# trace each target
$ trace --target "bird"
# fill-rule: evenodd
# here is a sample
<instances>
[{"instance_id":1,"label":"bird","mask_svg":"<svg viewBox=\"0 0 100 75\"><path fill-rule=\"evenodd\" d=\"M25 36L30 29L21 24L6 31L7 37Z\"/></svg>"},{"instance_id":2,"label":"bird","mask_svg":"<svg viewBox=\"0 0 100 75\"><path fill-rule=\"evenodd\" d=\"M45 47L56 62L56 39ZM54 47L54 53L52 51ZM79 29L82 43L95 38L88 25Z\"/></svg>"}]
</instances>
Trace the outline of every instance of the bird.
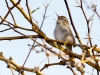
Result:
<instances>
[{"instance_id":1,"label":"bird","mask_svg":"<svg viewBox=\"0 0 100 75\"><path fill-rule=\"evenodd\" d=\"M55 39L60 41L65 42L68 49L72 51L72 45L71 44L66 44L68 43L75 43L75 39L72 32L70 28L70 25L68 19L64 16L59 16L56 12L57 18L58 16L56 23L56 25L54 31L54 37Z\"/></svg>"}]
</instances>

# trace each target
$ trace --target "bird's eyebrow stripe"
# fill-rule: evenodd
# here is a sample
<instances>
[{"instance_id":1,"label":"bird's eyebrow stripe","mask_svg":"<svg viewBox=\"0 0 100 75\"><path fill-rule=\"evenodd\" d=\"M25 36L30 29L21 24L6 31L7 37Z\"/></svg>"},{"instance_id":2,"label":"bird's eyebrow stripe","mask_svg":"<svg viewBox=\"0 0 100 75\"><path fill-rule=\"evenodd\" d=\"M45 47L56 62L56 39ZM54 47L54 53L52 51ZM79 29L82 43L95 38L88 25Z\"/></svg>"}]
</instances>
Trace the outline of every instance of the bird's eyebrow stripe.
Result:
<instances>
[{"instance_id":1,"label":"bird's eyebrow stripe","mask_svg":"<svg viewBox=\"0 0 100 75\"><path fill-rule=\"evenodd\" d=\"M67 20L64 16L60 17L66 21Z\"/></svg>"}]
</instances>

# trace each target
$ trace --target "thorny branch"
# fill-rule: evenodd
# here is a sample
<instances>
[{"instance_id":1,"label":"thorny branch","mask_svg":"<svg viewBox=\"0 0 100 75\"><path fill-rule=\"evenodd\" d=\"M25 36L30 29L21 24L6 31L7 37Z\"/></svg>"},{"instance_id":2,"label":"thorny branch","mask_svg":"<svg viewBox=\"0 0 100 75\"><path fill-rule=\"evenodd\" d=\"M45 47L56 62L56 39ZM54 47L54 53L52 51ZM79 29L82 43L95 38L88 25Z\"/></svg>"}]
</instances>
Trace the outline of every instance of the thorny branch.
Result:
<instances>
[{"instance_id":1,"label":"thorny branch","mask_svg":"<svg viewBox=\"0 0 100 75\"><path fill-rule=\"evenodd\" d=\"M91 37L90 37L90 28L89 28L89 23L91 20L86 18L87 18L84 9L83 9L83 2L82 2L83 0L80 0L80 5L79 6L80 7L86 20L87 23L87 29L88 29L88 39L90 43L90 45L92 47L92 41L91 41ZM72 19L71 13L68 5L68 1L67 0L64 0L69 15L71 23L75 33L80 44L83 44L81 43L80 38L76 30ZM95 60L96 63L97 65L96 66L99 67L98 61ZM94 12L96 12L96 7L95 6L93 10L94 10ZM92 50L92 54L95 55L93 50ZM99 75L99 71L97 70L97 73ZM96 57L95 56L93 56L94 57L94 59L96 59ZM84 49L83 49L83 54L84 54ZM78 1L76 1L79 4L79 2ZM86 56L88 53L86 53ZM84 58L84 56L81 57ZM81 73L82 75L85 75ZM98 15L98 12L97 15ZM87 51L88 52L88 51Z\"/></svg>"},{"instance_id":2,"label":"thorny branch","mask_svg":"<svg viewBox=\"0 0 100 75\"><path fill-rule=\"evenodd\" d=\"M82 0L80 0L81 5L80 8L81 8L85 18L87 22L88 33L88 37L90 44L91 48L92 46L92 42L90 38L91 38L90 35L90 31L89 24L90 20L88 19L87 18L85 12L83 8L83 5ZM99 67L98 61L95 61L97 65L95 66ZM92 54L95 55L94 52L92 49ZM97 69L97 74L99 75L99 71ZM94 59L96 59L96 57L94 55Z\"/></svg>"},{"instance_id":3,"label":"thorny branch","mask_svg":"<svg viewBox=\"0 0 100 75\"><path fill-rule=\"evenodd\" d=\"M32 40L33 41L34 41L33 45L32 46L32 50L34 46L35 49L34 43L38 44L41 47L47 50L51 53L52 53L57 56L61 59L61 61L56 63L47 64L46 63L44 67L40 69L38 68L33 68L35 69L24 67L24 66L27 60L29 55L30 55L31 51L31 50L30 48L30 52L29 52L27 57L23 65L23 66L21 66L17 64L11 59L7 59L2 55L4 54L0 53L0 60L5 61L8 66L11 70L13 69L17 71L22 74L23 73L24 75L24 71L27 71L36 73L41 75L45 75L42 73L42 69L43 71L44 69L50 67L48 66L57 65L67 65L68 67L66 68L68 68L72 71L74 75L77 75L72 68L72 67L68 66L67 61L68 62L72 61L78 63L80 62L77 62L77 61L70 59L72 58L66 59L65 60L64 56L54 51L53 50L53 49L48 47L45 43L41 44L42 43L37 42L36 38L40 38L41 39L53 47L57 48L61 51L65 53L65 54L75 58L80 59L81 62L79 63L82 64L87 63L89 65L99 71L100 71L100 68L98 66L99 64L98 63L100 60L96 58L96 56L100 56L98 53L98 55L92 54L90 54L93 51L97 51L95 52L100 53L100 49L96 47L98 46L96 45L92 46L91 37L89 37L89 39L91 46L83 45L77 32L74 25L71 14L67 1L65 0L64 1L66 5L70 19L71 23L77 38L80 44L69 43L71 44L79 47L83 50L89 51L90 56L89 57L85 57L76 53L73 52L68 49L65 48L61 46L62 44L63 46L64 42L56 40L51 39L46 36L46 35L41 29L45 20L46 16L47 9L50 3L45 6L45 11L44 13L42 22L40 28L39 28L37 24L36 25L32 19L32 17L30 9L28 4L28 0L26 0L26 5L28 12L28 16L25 12L23 8L21 8L20 3L21 0L20 0L17 2L13 1L15 0L10 0L13 5L12 7L9 7L7 0L5 0L8 10L8 11L3 19L2 16L0 16L1 20L0 24L3 25L5 25L9 27L9 28L2 30L0 32L5 32L3 31L11 30L11 29L15 31L17 33L21 34L21 36L4 37L0 37L0 41L5 40L11 40L24 39L28 38ZM11 11L12 10L14 9L12 8L17 8L22 14L31 25L32 27L31 29L25 28L18 25L15 21L14 16ZM88 34L90 36L89 20L87 18L82 5L82 0L81 0L81 4L80 8L81 8L87 22ZM27 31L29 31L37 33L36 35L30 35L22 34L24 33L18 31L17 29L16 31L17 28L20 29ZM75 63L75 67L80 71L82 75L84 75L84 70L83 68L85 67L81 66L81 67L76 64ZM6 19L10 13L14 22L14 24L9 22L9 21L6 20ZM92 61L92 60L96 61L96 63ZM12 74L14 75L13 72L12 70ZM88 59L89 58L91 59Z\"/></svg>"},{"instance_id":4,"label":"thorny branch","mask_svg":"<svg viewBox=\"0 0 100 75\"><path fill-rule=\"evenodd\" d=\"M22 67L23 66L21 66L14 62L12 58L10 57L9 59L5 58L2 52L0 54L0 60L1 60L7 63L8 65L7 64L8 68L12 68L14 70L19 72ZM35 67L34 69L25 67L24 66L22 70L24 70L20 73L23 73L23 71L27 71L36 73L38 69Z\"/></svg>"}]
</instances>

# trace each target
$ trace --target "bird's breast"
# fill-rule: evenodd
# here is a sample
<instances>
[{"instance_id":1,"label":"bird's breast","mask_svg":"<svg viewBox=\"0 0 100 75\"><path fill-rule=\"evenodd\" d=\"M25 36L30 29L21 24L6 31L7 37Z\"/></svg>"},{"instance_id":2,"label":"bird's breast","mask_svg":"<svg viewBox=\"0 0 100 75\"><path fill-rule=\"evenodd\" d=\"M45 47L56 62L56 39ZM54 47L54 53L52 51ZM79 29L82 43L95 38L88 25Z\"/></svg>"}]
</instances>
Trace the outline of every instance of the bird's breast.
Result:
<instances>
[{"instance_id":1,"label":"bird's breast","mask_svg":"<svg viewBox=\"0 0 100 75\"><path fill-rule=\"evenodd\" d=\"M56 25L54 32L54 36L56 40L63 41L64 42L73 43L73 39L71 35L70 36L70 32L67 27L65 28L59 27L61 26Z\"/></svg>"}]
</instances>

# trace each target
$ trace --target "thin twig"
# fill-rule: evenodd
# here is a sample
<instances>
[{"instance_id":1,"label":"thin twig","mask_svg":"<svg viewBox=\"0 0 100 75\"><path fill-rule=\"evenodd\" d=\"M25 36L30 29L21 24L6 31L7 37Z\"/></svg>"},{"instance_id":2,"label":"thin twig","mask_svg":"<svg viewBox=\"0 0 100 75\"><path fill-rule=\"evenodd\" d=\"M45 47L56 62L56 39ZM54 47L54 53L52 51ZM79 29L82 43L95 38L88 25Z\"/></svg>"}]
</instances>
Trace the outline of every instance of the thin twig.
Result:
<instances>
[{"instance_id":1,"label":"thin twig","mask_svg":"<svg viewBox=\"0 0 100 75\"><path fill-rule=\"evenodd\" d=\"M77 32L74 24L73 21L70 10L68 4L67 0L64 0L66 6L69 16L71 23L72 26L76 35L76 37L78 40L81 45L82 43L82 42Z\"/></svg>"},{"instance_id":2,"label":"thin twig","mask_svg":"<svg viewBox=\"0 0 100 75\"><path fill-rule=\"evenodd\" d=\"M3 19L0 23L1 24L2 24L9 14L11 10L19 4L21 0L17 1L19 2L15 2L17 3L11 7Z\"/></svg>"},{"instance_id":3,"label":"thin twig","mask_svg":"<svg viewBox=\"0 0 100 75\"><path fill-rule=\"evenodd\" d=\"M7 7L9 11L14 22L15 25L16 23L14 17L12 13L8 4L7 0L5 0Z\"/></svg>"}]
</instances>

